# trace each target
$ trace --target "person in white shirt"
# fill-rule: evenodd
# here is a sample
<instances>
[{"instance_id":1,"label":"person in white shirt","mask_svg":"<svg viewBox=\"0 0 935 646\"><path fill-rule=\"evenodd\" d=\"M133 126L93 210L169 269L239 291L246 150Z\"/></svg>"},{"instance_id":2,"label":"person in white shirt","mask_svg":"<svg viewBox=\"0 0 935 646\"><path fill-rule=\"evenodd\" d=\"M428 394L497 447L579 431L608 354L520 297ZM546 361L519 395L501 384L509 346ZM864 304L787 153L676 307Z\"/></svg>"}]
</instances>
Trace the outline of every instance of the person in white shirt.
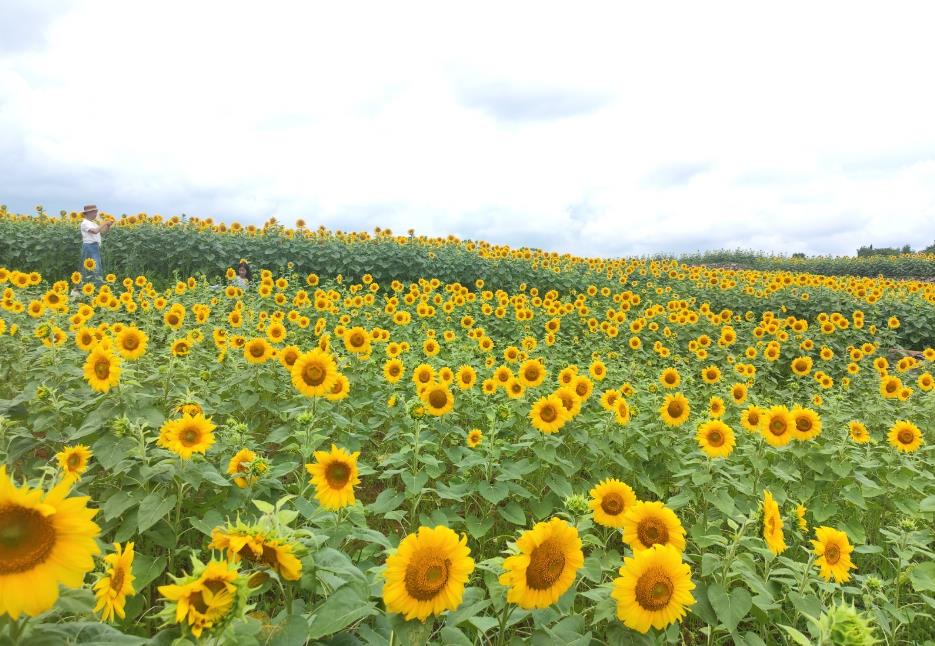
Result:
<instances>
[{"instance_id":1,"label":"person in white shirt","mask_svg":"<svg viewBox=\"0 0 935 646\"><path fill-rule=\"evenodd\" d=\"M99 285L103 282L102 277L103 270L100 249L102 235L110 230L112 224L109 220L102 223L97 221L98 211L96 205L86 205L83 209L83 219L80 225L82 238L81 261L80 270L86 281L88 279ZM94 261L94 269L88 270L85 265L85 261L89 258Z\"/></svg>"}]
</instances>

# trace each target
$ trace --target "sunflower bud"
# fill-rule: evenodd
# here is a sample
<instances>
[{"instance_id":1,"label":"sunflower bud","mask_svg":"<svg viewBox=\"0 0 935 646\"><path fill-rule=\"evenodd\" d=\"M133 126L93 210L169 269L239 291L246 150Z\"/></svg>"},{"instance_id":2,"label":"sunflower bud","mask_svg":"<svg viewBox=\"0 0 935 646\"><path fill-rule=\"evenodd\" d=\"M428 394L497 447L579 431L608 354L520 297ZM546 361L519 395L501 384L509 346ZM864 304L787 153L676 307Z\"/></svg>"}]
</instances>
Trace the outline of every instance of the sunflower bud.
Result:
<instances>
[{"instance_id":1,"label":"sunflower bud","mask_svg":"<svg viewBox=\"0 0 935 646\"><path fill-rule=\"evenodd\" d=\"M566 510L573 514L581 516L586 515L590 513L589 501L586 496L579 494L574 494L563 499Z\"/></svg>"},{"instance_id":2,"label":"sunflower bud","mask_svg":"<svg viewBox=\"0 0 935 646\"><path fill-rule=\"evenodd\" d=\"M851 604L838 604L823 613L819 619L818 624L821 635L821 643L833 644L835 646L870 646L879 643L874 634L874 628L870 622L869 617L857 611Z\"/></svg>"}]
</instances>

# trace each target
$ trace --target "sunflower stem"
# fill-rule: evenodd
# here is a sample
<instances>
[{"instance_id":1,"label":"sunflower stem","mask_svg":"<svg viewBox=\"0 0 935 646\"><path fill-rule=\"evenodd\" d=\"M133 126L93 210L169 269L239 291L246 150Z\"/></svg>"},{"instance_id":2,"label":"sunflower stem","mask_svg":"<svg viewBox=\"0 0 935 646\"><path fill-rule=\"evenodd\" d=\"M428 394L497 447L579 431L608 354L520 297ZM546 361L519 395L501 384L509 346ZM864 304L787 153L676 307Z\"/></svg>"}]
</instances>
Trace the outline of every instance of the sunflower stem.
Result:
<instances>
[{"instance_id":1,"label":"sunflower stem","mask_svg":"<svg viewBox=\"0 0 935 646\"><path fill-rule=\"evenodd\" d=\"M810 554L809 559L805 567L802 578L800 582L799 589L799 594L804 594L805 588L811 568L815 560L815 553L812 551Z\"/></svg>"},{"instance_id":2,"label":"sunflower stem","mask_svg":"<svg viewBox=\"0 0 935 646\"><path fill-rule=\"evenodd\" d=\"M505 632L507 622L516 606L508 602L505 602L503 610L499 619L499 628L497 646L501 646L504 642Z\"/></svg>"}]
</instances>

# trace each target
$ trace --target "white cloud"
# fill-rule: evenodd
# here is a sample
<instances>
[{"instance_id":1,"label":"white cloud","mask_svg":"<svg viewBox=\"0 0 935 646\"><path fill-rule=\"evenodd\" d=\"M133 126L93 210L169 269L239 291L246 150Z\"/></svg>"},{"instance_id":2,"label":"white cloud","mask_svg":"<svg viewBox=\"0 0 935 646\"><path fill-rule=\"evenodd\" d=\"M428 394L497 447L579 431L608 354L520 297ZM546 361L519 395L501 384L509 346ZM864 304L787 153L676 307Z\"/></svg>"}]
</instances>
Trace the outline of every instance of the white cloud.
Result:
<instances>
[{"instance_id":1,"label":"white cloud","mask_svg":"<svg viewBox=\"0 0 935 646\"><path fill-rule=\"evenodd\" d=\"M111 1L73 3L58 15L46 10L28 13L35 37L0 50L0 199L15 209L74 208L90 200L116 212L184 213L239 221L299 218L345 230L385 226L592 254L617 255L739 246L781 251L852 253L861 243L925 246L935 237L935 90L928 81L935 43L928 34L935 10L927 3L787 3L768 8L751 4L479 3L451 7L445 3L164 2L157 5ZM2 6L0 24L25 13Z\"/></svg>"}]
</instances>

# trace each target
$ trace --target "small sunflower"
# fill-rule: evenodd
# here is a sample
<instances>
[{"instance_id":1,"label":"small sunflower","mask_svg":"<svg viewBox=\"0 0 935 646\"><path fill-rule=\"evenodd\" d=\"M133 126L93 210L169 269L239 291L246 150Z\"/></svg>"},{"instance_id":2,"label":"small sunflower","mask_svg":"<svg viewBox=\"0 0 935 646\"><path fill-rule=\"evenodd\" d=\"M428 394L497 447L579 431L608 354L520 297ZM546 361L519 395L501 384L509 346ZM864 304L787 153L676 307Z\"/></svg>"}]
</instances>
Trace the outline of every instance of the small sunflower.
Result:
<instances>
[{"instance_id":1,"label":"small sunflower","mask_svg":"<svg viewBox=\"0 0 935 646\"><path fill-rule=\"evenodd\" d=\"M92 389L99 392L107 392L118 384L121 372L120 359L103 346L97 345L88 355L83 368L84 377Z\"/></svg>"},{"instance_id":2,"label":"small sunflower","mask_svg":"<svg viewBox=\"0 0 935 646\"><path fill-rule=\"evenodd\" d=\"M270 568L276 571L283 580L294 581L301 579L302 564L295 555L296 545L265 530L261 527L239 525L216 527L212 530L212 539L208 548L224 551L228 560L233 563L244 561L250 564Z\"/></svg>"},{"instance_id":3,"label":"small sunflower","mask_svg":"<svg viewBox=\"0 0 935 646\"><path fill-rule=\"evenodd\" d=\"M631 410L629 404L623 397L618 397L612 406L615 414L615 419L618 424L625 425L629 423L631 416Z\"/></svg>"},{"instance_id":4,"label":"small sunflower","mask_svg":"<svg viewBox=\"0 0 935 646\"><path fill-rule=\"evenodd\" d=\"M257 337L248 341L244 347L244 357L249 364L257 365L265 363L272 355L272 348L267 340L261 337Z\"/></svg>"},{"instance_id":5,"label":"small sunflower","mask_svg":"<svg viewBox=\"0 0 935 646\"><path fill-rule=\"evenodd\" d=\"M919 449L923 442L922 433L918 426L907 420L901 420L894 423L889 431L888 436L889 443L900 452L909 453L913 452Z\"/></svg>"},{"instance_id":6,"label":"small sunflower","mask_svg":"<svg viewBox=\"0 0 935 646\"><path fill-rule=\"evenodd\" d=\"M180 418L166 421L160 429L160 436L157 442L158 445L176 453L183 459L190 459L195 452L203 454L215 443L214 430L217 426L202 414L193 416L185 415Z\"/></svg>"},{"instance_id":7,"label":"small sunflower","mask_svg":"<svg viewBox=\"0 0 935 646\"><path fill-rule=\"evenodd\" d=\"M793 438L800 441L805 441L813 439L822 433L822 424L819 414L813 410L794 405L791 414L794 424L792 431Z\"/></svg>"},{"instance_id":8,"label":"small sunflower","mask_svg":"<svg viewBox=\"0 0 935 646\"><path fill-rule=\"evenodd\" d=\"M467 446L473 449L480 445L483 439L483 434L480 430L475 428L469 431L466 437L466 442Z\"/></svg>"},{"instance_id":9,"label":"small sunflower","mask_svg":"<svg viewBox=\"0 0 935 646\"><path fill-rule=\"evenodd\" d=\"M565 423L569 417L561 399L555 395L548 395L550 396L540 398L531 408L529 415L532 424L536 429L545 434L549 434L556 433Z\"/></svg>"},{"instance_id":10,"label":"small sunflower","mask_svg":"<svg viewBox=\"0 0 935 646\"><path fill-rule=\"evenodd\" d=\"M87 470L90 459L94 453L85 445L80 445L67 446L60 452L56 454L57 461L60 467L64 473L77 479Z\"/></svg>"},{"instance_id":11,"label":"small sunflower","mask_svg":"<svg viewBox=\"0 0 935 646\"><path fill-rule=\"evenodd\" d=\"M119 543L114 543L115 552L104 557L104 561L110 566L105 575L94 584L93 588L96 592L96 605L93 612L99 613L102 621L114 622L115 615L121 619L125 618L125 608L126 598L133 595L136 591L133 586L134 576L132 572L132 565L135 555L133 542L127 542L123 548Z\"/></svg>"},{"instance_id":12,"label":"small sunflower","mask_svg":"<svg viewBox=\"0 0 935 646\"><path fill-rule=\"evenodd\" d=\"M122 330L116 335L115 342L115 346L117 351L124 359L131 360L137 359L143 355L147 349L148 337L145 332L132 326L128 326Z\"/></svg>"},{"instance_id":13,"label":"small sunflower","mask_svg":"<svg viewBox=\"0 0 935 646\"><path fill-rule=\"evenodd\" d=\"M674 427L680 426L686 422L690 414L690 405L688 399L680 393L677 393L666 396L660 409L660 416L662 420L666 425Z\"/></svg>"},{"instance_id":14,"label":"small sunflower","mask_svg":"<svg viewBox=\"0 0 935 646\"><path fill-rule=\"evenodd\" d=\"M632 557L626 557L619 571L621 577L614 580L611 596L617 603L617 616L627 627L645 634L651 626L660 630L672 623L680 620L686 615L686 607L694 604L695 600L691 593L695 586L691 579L691 568L682 562L680 552L672 545L656 545L638 552Z\"/></svg>"},{"instance_id":15,"label":"small sunflower","mask_svg":"<svg viewBox=\"0 0 935 646\"><path fill-rule=\"evenodd\" d=\"M418 619L423 622L431 615L438 615L447 610L455 610L461 603L465 586L474 568L474 562L470 555L466 536L459 537L453 530L443 526L432 528L423 526L415 533L409 534L401 541L397 549L388 557L384 574L385 580L382 596L388 613L402 613L406 620Z\"/></svg>"},{"instance_id":16,"label":"small sunflower","mask_svg":"<svg viewBox=\"0 0 935 646\"><path fill-rule=\"evenodd\" d=\"M227 473L235 476L234 481L239 488L245 488L255 483L258 479L258 474L267 471L266 462L257 460L257 454L253 451L247 448L243 448L232 457L228 464Z\"/></svg>"},{"instance_id":17,"label":"small sunflower","mask_svg":"<svg viewBox=\"0 0 935 646\"><path fill-rule=\"evenodd\" d=\"M760 430L767 443L775 447L783 447L793 440L793 430L795 427L795 423L791 414L787 407L780 405L772 406L772 407L764 413L761 424Z\"/></svg>"},{"instance_id":18,"label":"small sunflower","mask_svg":"<svg viewBox=\"0 0 935 646\"><path fill-rule=\"evenodd\" d=\"M522 533L516 543L519 553L505 559L503 563L504 572L499 580L502 585L509 587L506 600L526 609L545 608L555 603L574 582L578 570L583 565L584 557L581 547L582 543L576 528L560 518L553 518L549 521L537 523L533 528Z\"/></svg>"},{"instance_id":19,"label":"small sunflower","mask_svg":"<svg viewBox=\"0 0 935 646\"><path fill-rule=\"evenodd\" d=\"M718 418L722 416L726 410L724 400L718 396L712 396L709 401L709 412L712 418Z\"/></svg>"},{"instance_id":20,"label":"small sunflower","mask_svg":"<svg viewBox=\"0 0 935 646\"><path fill-rule=\"evenodd\" d=\"M360 452L350 453L332 444L330 452L318 451L314 453L315 463L305 465L308 472L312 477L310 483L316 485L316 498L323 507L330 510L337 510L355 503L354 486L360 483L358 472L357 462Z\"/></svg>"},{"instance_id":21,"label":"small sunflower","mask_svg":"<svg viewBox=\"0 0 935 646\"><path fill-rule=\"evenodd\" d=\"M291 370L292 385L302 394L309 397L318 397L327 395L333 388L338 376L338 371L335 360L327 353L317 348L300 356L294 363Z\"/></svg>"},{"instance_id":22,"label":"small sunflower","mask_svg":"<svg viewBox=\"0 0 935 646\"><path fill-rule=\"evenodd\" d=\"M848 426L850 439L856 443L861 444L869 442L871 438L869 432L864 423L857 420L853 420L848 423Z\"/></svg>"},{"instance_id":23,"label":"small sunflower","mask_svg":"<svg viewBox=\"0 0 935 646\"><path fill-rule=\"evenodd\" d=\"M768 490L764 491L763 508L763 537L771 551L777 555L783 552L787 547L784 540L783 529L783 524L778 505L771 494Z\"/></svg>"},{"instance_id":24,"label":"small sunflower","mask_svg":"<svg viewBox=\"0 0 935 646\"><path fill-rule=\"evenodd\" d=\"M766 415L766 410L754 405L752 405L743 410L740 417L741 424L748 432L758 432L762 418Z\"/></svg>"},{"instance_id":25,"label":"small sunflower","mask_svg":"<svg viewBox=\"0 0 935 646\"><path fill-rule=\"evenodd\" d=\"M168 603L161 614L167 619L173 619L187 628L195 638L200 638L205 631L211 633L225 626L234 618L242 615L246 605L247 589L247 581L239 574L237 566L224 561L213 560L206 564L195 561L195 572L186 577L175 578L176 584L158 586L159 592Z\"/></svg>"},{"instance_id":26,"label":"small sunflower","mask_svg":"<svg viewBox=\"0 0 935 646\"><path fill-rule=\"evenodd\" d=\"M677 369L673 368L667 368L660 374L659 379L660 383L666 388L673 389L679 386L681 382L681 377Z\"/></svg>"},{"instance_id":27,"label":"small sunflower","mask_svg":"<svg viewBox=\"0 0 935 646\"><path fill-rule=\"evenodd\" d=\"M636 495L630 486L616 479L605 479L589 491L590 497L589 506L593 513L594 520L597 524L607 527L618 528L623 527L625 512L629 510L631 506L637 503Z\"/></svg>"},{"instance_id":28,"label":"small sunflower","mask_svg":"<svg viewBox=\"0 0 935 646\"><path fill-rule=\"evenodd\" d=\"M472 388L475 384L477 380L477 371L471 366L467 365L463 365L458 368L455 381L461 390L467 390Z\"/></svg>"},{"instance_id":29,"label":"small sunflower","mask_svg":"<svg viewBox=\"0 0 935 646\"><path fill-rule=\"evenodd\" d=\"M383 368L383 373L384 377L388 383L397 383L403 378L405 371L403 362L397 358L393 358L385 361Z\"/></svg>"},{"instance_id":30,"label":"small sunflower","mask_svg":"<svg viewBox=\"0 0 935 646\"><path fill-rule=\"evenodd\" d=\"M735 439L733 430L726 424L720 420L710 420L701 424L696 435L696 438L702 451L710 458L727 458L731 453L735 445Z\"/></svg>"},{"instance_id":31,"label":"small sunflower","mask_svg":"<svg viewBox=\"0 0 935 646\"><path fill-rule=\"evenodd\" d=\"M675 513L658 501L636 502L625 514L623 528L624 529L623 540L635 552L648 549L654 545L671 545L681 552L685 549L685 531Z\"/></svg>"},{"instance_id":32,"label":"small sunflower","mask_svg":"<svg viewBox=\"0 0 935 646\"><path fill-rule=\"evenodd\" d=\"M853 548L849 542L847 534L842 531L826 526L816 528L816 538L812 542L816 557L816 564L820 570L820 575L827 581L833 580L838 583L844 583L850 580L850 570L856 567L850 559Z\"/></svg>"}]
</instances>

